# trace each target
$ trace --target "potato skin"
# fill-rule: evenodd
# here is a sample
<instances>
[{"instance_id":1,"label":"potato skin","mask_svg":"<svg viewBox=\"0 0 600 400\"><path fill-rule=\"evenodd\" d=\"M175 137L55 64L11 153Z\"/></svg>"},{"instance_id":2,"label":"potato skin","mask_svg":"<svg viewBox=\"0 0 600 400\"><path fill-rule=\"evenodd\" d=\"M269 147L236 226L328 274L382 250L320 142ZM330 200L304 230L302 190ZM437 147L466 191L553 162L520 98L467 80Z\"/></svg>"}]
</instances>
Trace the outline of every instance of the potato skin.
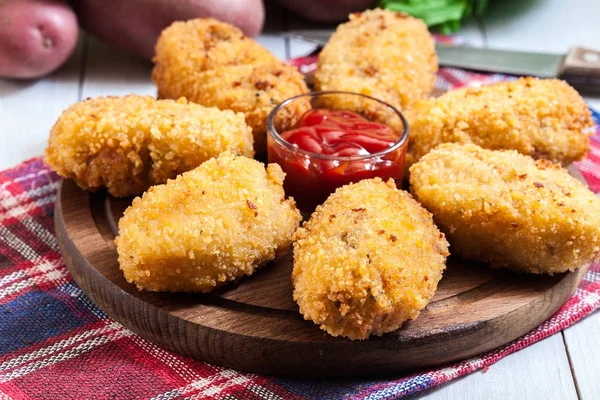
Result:
<instances>
[{"instance_id":1,"label":"potato skin","mask_svg":"<svg viewBox=\"0 0 600 400\"><path fill-rule=\"evenodd\" d=\"M472 144L444 144L436 148L411 167L410 174L411 190L417 200L433 213L436 224L446 233L454 254L470 259L489 263L494 267L506 267L517 271L551 275L581 267L597 258L600 253L600 199L564 169L546 160L535 160L511 150L486 150Z\"/></svg>"},{"instance_id":2,"label":"potato skin","mask_svg":"<svg viewBox=\"0 0 600 400\"><path fill-rule=\"evenodd\" d=\"M53 71L65 62L75 47L77 41L78 29L76 16L68 5L66 1L54 0L5 0L0 2L0 77L25 79L41 77Z\"/></svg>"},{"instance_id":3,"label":"potato skin","mask_svg":"<svg viewBox=\"0 0 600 400\"><path fill-rule=\"evenodd\" d=\"M428 95L433 88L438 65L433 38L423 21L404 14L378 9L349 15L350 21L339 26L319 55L317 70L314 77L316 90L338 90L362 93L384 101L398 109L402 110Z\"/></svg>"},{"instance_id":4,"label":"potato skin","mask_svg":"<svg viewBox=\"0 0 600 400\"><path fill-rule=\"evenodd\" d=\"M407 191L397 190L393 181L385 183L378 177L342 187L329 197L294 235L294 267L293 271L294 297L305 319L311 320L333 336L343 336L353 339L363 339L395 330L408 320L416 318L432 297L443 272L448 251L448 243L433 222L431 214L418 204Z\"/></svg>"},{"instance_id":5,"label":"potato skin","mask_svg":"<svg viewBox=\"0 0 600 400\"><path fill-rule=\"evenodd\" d=\"M175 21L185 20L202 17L212 17L238 26L246 35L255 36L259 34L264 22L264 8L262 0L99 0L78 0L73 2L73 6L76 11L82 27L106 42L125 49L148 59L153 57L155 43L161 31Z\"/></svg>"},{"instance_id":6,"label":"potato skin","mask_svg":"<svg viewBox=\"0 0 600 400\"><path fill-rule=\"evenodd\" d=\"M139 289L175 292L208 292L242 276L251 274L262 265L287 251L291 243L291 237L302 218L292 199L285 199L282 184L285 175L277 164L269 164L266 169L256 160L224 153L193 170L183 174L163 185L154 186L140 198L136 197L119 222L119 236L115 239L120 267L128 281L136 284Z\"/></svg>"},{"instance_id":7,"label":"potato skin","mask_svg":"<svg viewBox=\"0 0 600 400\"><path fill-rule=\"evenodd\" d=\"M438 98L422 101L406 114L410 128L410 139L407 154L406 169L424 155L439 144L448 142L471 143L489 149L512 149L537 159L545 159L566 165L583 158L587 152L589 140L594 125L589 109L579 94L564 81L553 79L541 79L528 77L511 82L502 82L476 88L465 88L449 91Z\"/></svg>"},{"instance_id":8,"label":"potato skin","mask_svg":"<svg viewBox=\"0 0 600 400\"><path fill-rule=\"evenodd\" d=\"M114 197L138 195L152 185L163 183L181 173L195 168L203 162L227 150L240 155L253 156L251 131L244 121L243 115L189 103L185 100L157 100L153 97L129 95L121 97L101 97L77 103L66 109L52 128L44 160L50 167L63 177L74 179L79 186L92 192L105 186Z\"/></svg>"},{"instance_id":9,"label":"potato skin","mask_svg":"<svg viewBox=\"0 0 600 400\"><path fill-rule=\"evenodd\" d=\"M245 36L237 27L208 18L175 23L162 32L156 46L155 66L152 75L160 98L178 98L182 96L191 101L207 106L212 106L244 113L248 124L252 128L256 153L266 153L266 119L270 111L281 102L293 96L309 92L302 75L292 66L286 65L255 41Z\"/></svg>"}]
</instances>

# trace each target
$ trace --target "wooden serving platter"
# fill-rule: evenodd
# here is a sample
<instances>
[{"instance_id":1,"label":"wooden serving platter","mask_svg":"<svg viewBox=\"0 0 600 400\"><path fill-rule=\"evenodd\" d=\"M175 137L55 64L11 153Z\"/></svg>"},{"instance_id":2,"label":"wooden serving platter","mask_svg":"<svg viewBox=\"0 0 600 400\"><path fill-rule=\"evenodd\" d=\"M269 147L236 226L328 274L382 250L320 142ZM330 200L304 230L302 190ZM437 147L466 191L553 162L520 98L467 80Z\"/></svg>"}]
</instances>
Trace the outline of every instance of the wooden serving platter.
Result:
<instances>
[{"instance_id":1,"label":"wooden serving platter","mask_svg":"<svg viewBox=\"0 0 600 400\"><path fill-rule=\"evenodd\" d=\"M292 298L291 270L292 264L291 253L269 264L251 276L211 294L175 294L140 291L125 280L119 268L114 242L119 218L131 199L115 199L103 192L90 194L77 187L73 181L63 180L59 191L55 213L56 232L63 257L76 282L91 299L111 317L146 339L179 353L211 363L244 371L277 375L322 377L384 374L430 367L470 357L496 348L521 336L542 323L558 310L578 286L588 268L553 276L533 276L492 269L485 265L450 258L446 271L433 300L415 321L410 321L397 331L362 341L331 337L311 322L304 320ZM574 168L570 173L581 177Z\"/></svg>"}]
</instances>

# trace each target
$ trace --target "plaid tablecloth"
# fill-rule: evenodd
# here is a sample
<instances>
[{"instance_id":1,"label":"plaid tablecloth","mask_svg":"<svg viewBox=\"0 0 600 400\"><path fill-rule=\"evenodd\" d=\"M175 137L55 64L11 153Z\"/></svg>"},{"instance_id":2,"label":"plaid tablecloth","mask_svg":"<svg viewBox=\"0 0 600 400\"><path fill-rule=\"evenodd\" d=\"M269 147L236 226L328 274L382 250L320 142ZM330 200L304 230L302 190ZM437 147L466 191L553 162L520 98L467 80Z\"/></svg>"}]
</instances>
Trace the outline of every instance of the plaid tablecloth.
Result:
<instances>
[{"instance_id":1,"label":"plaid tablecloth","mask_svg":"<svg viewBox=\"0 0 600 400\"><path fill-rule=\"evenodd\" d=\"M184 357L161 348L141 338L109 318L87 298L75 284L62 261L54 234L53 213L59 178L37 158L0 173L0 399L124 399L144 398L162 399L193 398L246 399L315 399L319 398L378 399L398 398L425 390L477 370L487 368L503 357L570 326L600 307L600 265L592 266L578 290L555 315L535 330L495 351L441 368L382 380L327 380L287 379L249 374L214 366ZM453 69L442 69L438 75L437 87L448 88L487 83L507 78L500 75L481 75ZM600 130L592 140L592 147L588 158L577 164L594 192L600 192ZM600 115L593 114L598 123Z\"/></svg>"}]
</instances>

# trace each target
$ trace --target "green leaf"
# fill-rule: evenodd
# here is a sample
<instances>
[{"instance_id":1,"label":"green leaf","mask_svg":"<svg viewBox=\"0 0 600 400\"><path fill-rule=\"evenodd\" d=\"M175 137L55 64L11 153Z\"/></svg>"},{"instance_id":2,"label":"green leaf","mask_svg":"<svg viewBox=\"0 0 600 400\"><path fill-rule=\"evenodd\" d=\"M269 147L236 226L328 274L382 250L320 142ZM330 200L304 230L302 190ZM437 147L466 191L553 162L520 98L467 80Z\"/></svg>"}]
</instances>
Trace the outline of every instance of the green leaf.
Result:
<instances>
[{"instance_id":1,"label":"green leaf","mask_svg":"<svg viewBox=\"0 0 600 400\"><path fill-rule=\"evenodd\" d=\"M463 16L469 8L466 0L450 0L442 7L437 7L436 5L426 4L415 5L409 4L390 3L387 7L392 11L405 12L413 16L424 20L425 23L429 26L441 24L448 21L461 20ZM424 1L423 3L428 3L428 1Z\"/></svg>"},{"instance_id":2,"label":"green leaf","mask_svg":"<svg viewBox=\"0 0 600 400\"><path fill-rule=\"evenodd\" d=\"M489 1L490 0L475 0L474 9L474 15L481 17L483 14L488 5Z\"/></svg>"},{"instance_id":3,"label":"green leaf","mask_svg":"<svg viewBox=\"0 0 600 400\"><path fill-rule=\"evenodd\" d=\"M488 6L489 0L380 0L380 6L398 12L404 12L421 19L430 27L435 27L445 34L456 32L460 28L461 22L473 15L481 16Z\"/></svg>"}]
</instances>

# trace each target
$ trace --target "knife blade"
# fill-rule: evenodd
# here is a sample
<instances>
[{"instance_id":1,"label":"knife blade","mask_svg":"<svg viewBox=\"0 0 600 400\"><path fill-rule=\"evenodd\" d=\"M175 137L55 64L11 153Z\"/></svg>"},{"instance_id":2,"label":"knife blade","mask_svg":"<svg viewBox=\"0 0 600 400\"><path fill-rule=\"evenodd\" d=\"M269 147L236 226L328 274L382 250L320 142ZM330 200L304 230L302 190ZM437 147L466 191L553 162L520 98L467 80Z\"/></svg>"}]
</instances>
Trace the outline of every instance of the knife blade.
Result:
<instances>
[{"instance_id":1,"label":"knife blade","mask_svg":"<svg viewBox=\"0 0 600 400\"><path fill-rule=\"evenodd\" d=\"M571 48L567 54L557 54L494 49L462 46L441 43L437 42L436 49L440 66L460 68L488 72L501 73L520 76L535 76L543 78L553 78L557 77L565 80L582 93L600 95L600 51L578 47ZM326 44L333 32L329 30L295 30L287 33L288 37L314 43L322 46Z\"/></svg>"}]
</instances>

